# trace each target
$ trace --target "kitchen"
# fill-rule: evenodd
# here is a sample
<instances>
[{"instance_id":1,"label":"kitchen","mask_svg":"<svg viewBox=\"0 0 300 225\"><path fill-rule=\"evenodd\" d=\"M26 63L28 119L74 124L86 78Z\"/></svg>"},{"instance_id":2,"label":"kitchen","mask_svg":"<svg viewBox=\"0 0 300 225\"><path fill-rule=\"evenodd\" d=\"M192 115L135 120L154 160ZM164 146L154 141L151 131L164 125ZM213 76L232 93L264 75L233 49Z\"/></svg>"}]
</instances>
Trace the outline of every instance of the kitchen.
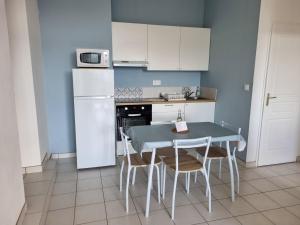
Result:
<instances>
[{"instance_id":1,"label":"kitchen","mask_svg":"<svg viewBox=\"0 0 300 225\"><path fill-rule=\"evenodd\" d=\"M30 0L19 5L14 1L6 1L7 25L11 58L12 70L20 159L25 185L25 194L28 210L24 224L33 224L38 220L48 225L57 224L201 224L249 224L255 220L259 224L280 224L282 218L292 224L299 224L299 216L297 212L299 205L299 163L294 163L299 157L298 139L297 134L299 117L297 77L298 70L293 60L298 57L298 26L292 23L300 18L293 13L299 4L290 0L282 14L271 13L276 12L286 4L276 0L244 1L191 0L187 2L166 0L161 1L131 0L92 0L88 2L65 0ZM214 160L208 155L208 171L212 171L210 181L197 181L197 173L187 173L185 180L180 178L176 193L175 212L171 194L174 180L173 174L163 166L168 163L156 164L155 151L170 146L170 137L174 137L173 130L175 120L179 123L187 122L188 133L181 134L192 138L212 136L213 142L240 142L237 148L224 147L226 160ZM133 177L123 181L126 187L131 182L133 186L122 188L123 163L130 164L130 159L123 159L124 149L121 139L134 158L140 151L141 141L147 147L151 138L163 144L154 148L150 159L144 158L141 167L149 166L149 176L146 170L138 170L132 165ZM240 129L235 130L222 128L227 123ZM287 39L282 33L292 33L295 39ZM256 199L265 199L268 205L259 205ZM280 79L283 71L289 71L286 80ZM199 166L194 158L189 161L191 166ZM279 21L289 25L276 24L272 26L270 21ZM163 130L164 134L156 135L156 131ZM132 139L126 145L127 135ZM43 209L36 210L38 203ZM212 141L203 138L203 143ZM38 195L32 190L40 190ZM195 157L201 155L199 150Z\"/></svg>"}]
</instances>

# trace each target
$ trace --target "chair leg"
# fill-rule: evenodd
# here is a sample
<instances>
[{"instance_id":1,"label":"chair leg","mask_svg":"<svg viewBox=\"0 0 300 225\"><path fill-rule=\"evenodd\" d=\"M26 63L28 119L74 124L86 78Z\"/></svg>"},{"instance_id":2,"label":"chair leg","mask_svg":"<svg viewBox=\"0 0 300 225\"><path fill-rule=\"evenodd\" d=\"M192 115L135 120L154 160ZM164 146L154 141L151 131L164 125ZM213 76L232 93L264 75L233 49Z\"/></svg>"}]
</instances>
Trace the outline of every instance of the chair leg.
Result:
<instances>
[{"instance_id":1,"label":"chair leg","mask_svg":"<svg viewBox=\"0 0 300 225\"><path fill-rule=\"evenodd\" d=\"M123 188L122 187L123 177L124 163L124 159L122 162L120 174L120 191L121 193Z\"/></svg>"},{"instance_id":2,"label":"chair leg","mask_svg":"<svg viewBox=\"0 0 300 225\"><path fill-rule=\"evenodd\" d=\"M150 173L150 166L148 166L148 177ZM151 182L151 192L153 189L153 182Z\"/></svg>"},{"instance_id":3,"label":"chair leg","mask_svg":"<svg viewBox=\"0 0 300 225\"><path fill-rule=\"evenodd\" d=\"M128 166L127 176L126 191L126 210L127 214L129 211L129 207L128 203L129 199L128 201L129 190L130 176L131 168L132 170L131 166Z\"/></svg>"},{"instance_id":4,"label":"chair leg","mask_svg":"<svg viewBox=\"0 0 300 225\"><path fill-rule=\"evenodd\" d=\"M189 194L190 188L190 172L188 172L187 177L187 194Z\"/></svg>"},{"instance_id":5,"label":"chair leg","mask_svg":"<svg viewBox=\"0 0 300 225\"><path fill-rule=\"evenodd\" d=\"M160 168L160 181L161 189L160 187L161 193L162 196L163 194L163 187L164 173L163 174L164 168L162 167L164 167L163 163L161 163Z\"/></svg>"},{"instance_id":6,"label":"chair leg","mask_svg":"<svg viewBox=\"0 0 300 225\"><path fill-rule=\"evenodd\" d=\"M177 182L178 176L178 172L175 172L174 184L173 189L172 204L172 220L174 220L175 206L175 200L176 192Z\"/></svg>"},{"instance_id":7,"label":"chair leg","mask_svg":"<svg viewBox=\"0 0 300 225\"><path fill-rule=\"evenodd\" d=\"M132 185L136 184L135 183L136 173L136 167L134 167L132 181Z\"/></svg>"},{"instance_id":8,"label":"chair leg","mask_svg":"<svg viewBox=\"0 0 300 225\"><path fill-rule=\"evenodd\" d=\"M209 159L208 162L208 164L207 176L208 182L210 177L211 162L213 160ZM206 185L206 196L208 196L208 185Z\"/></svg>"},{"instance_id":9,"label":"chair leg","mask_svg":"<svg viewBox=\"0 0 300 225\"><path fill-rule=\"evenodd\" d=\"M160 191L161 187L160 181L161 183L160 176L160 170L158 166L156 164L155 166L157 174L157 187L158 199L159 205L161 202L161 198L160 200L161 193L161 189Z\"/></svg>"},{"instance_id":10,"label":"chair leg","mask_svg":"<svg viewBox=\"0 0 300 225\"><path fill-rule=\"evenodd\" d=\"M239 195L240 184L239 171L237 162L235 154L234 153L232 157L235 165L237 178L237 192Z\"/></svg>"},{"instance_id":11,"label":"chair leg","mask_svg":"<svg viewBox=\"0 0 300 225\"><path fill-rule=\"evenodd\" d=\"M166 183L165 185L166 181L166 167L168 166L164 165L163 168L163 175L164 173L163 178L164 176L163 183L163 187L162 194L163 192L162 197L164 200L165 198L165 187Z\"/></svg>"},{"instance_id":12,"label":"chair leg","mask_svg":"<svg viewBox=\"0 0 300 225\"><path fill-rule=\"evenodd\" d=\"M197 170L194 174L194 183L198 182L197 181ZM197 161L199 159L199 155L197 153L196 159L197 157Z\"/></svg>"},{"instance_id":13,"label":"chair leg","mask_svg":"<svg viewBox=\"0 0 300 225\"><path fill-rule=\"evenodd\" d=\"M222 177L222 159L220 159L219 166L219 179L223 178Z\"/></svg>"},{"instance_id":14,"label":"chair leg","mask_svg":"<svg viewBox=\"0 0 300 225\"><path fill-rule=\"evenodd\" d=\"M185 188L187 194L188 192L188 175L189 174L185 173Z\"/></svg>"},{"instance_id":15,"label":"chair leg","mask_svg":"<svg viewBox=\"0 0 300 225\"><path fill-rule=\"evenodd\" d=\"M208 202L208 209L210 213L211 211L211 190L209 182L209 178L208 175L204 169L203 173L205 177L207 189L209 201Z\"/></svg>"}]
</instances>

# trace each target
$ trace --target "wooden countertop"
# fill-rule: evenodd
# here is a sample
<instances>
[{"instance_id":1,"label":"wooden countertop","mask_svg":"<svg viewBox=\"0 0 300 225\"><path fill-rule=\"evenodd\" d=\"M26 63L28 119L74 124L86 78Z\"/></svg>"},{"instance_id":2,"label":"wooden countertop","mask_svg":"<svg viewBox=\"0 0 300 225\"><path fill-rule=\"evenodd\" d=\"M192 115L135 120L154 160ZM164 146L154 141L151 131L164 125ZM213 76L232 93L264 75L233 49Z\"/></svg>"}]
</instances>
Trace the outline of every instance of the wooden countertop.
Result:
<instances>
[{"instance_id":1,"label":"wooden countertop","mask_svg":"<svg viewBox=\"0 0 300 225\"><path fill-rule=\"evenodd\" d=\"M167 101L163 99L157 98L144 98L140 99L117 99L115 100L116 106L129 105L141 105L160 104L167 104L186 103L201 103L216 102L215 100L200 98L202 99L198 99L192 100L194 99L184 100L173 100Z\"/></svg>"}]
</instances>

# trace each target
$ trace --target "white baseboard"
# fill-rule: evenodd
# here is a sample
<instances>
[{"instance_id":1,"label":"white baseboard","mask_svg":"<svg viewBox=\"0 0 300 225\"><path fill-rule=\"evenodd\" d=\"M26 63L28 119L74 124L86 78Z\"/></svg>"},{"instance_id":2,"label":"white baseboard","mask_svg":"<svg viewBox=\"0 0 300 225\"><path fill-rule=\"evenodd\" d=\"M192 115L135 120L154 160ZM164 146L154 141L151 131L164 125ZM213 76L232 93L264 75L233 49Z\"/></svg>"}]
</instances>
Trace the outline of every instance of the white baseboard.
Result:
<instances>
[{"instance_id":1,"label":"white baseboard","mask_svg":"<svg viewBox=\"0 0 300 225\"><path fill-rule=\"evenodd\" d=\"M71 158L72 158L76 157L76 153L52 153L51 158L56 159Z\"/></svg>"},{"instance_id":2,"label":"white baseboard","mask_svg":"<svg viewBox=\"0 0 300 225\"><path fill-rule=\"evenodd\" d=\"M25 174L34 173L42 172L43 170L43 169L42 165L38 165L38 166L25 167L24 170L25 168Z\"/></svg>"},{"instance_id":3,"label":"white baseboard","mask_svg":"<svg viewBox=\"0 0 300 225\"><path fill-rule=\"evenodd\" d=\"M24 221L25 215L27 210L27 206L26 202L25 202L20 213L18 220L16 224L17 225L22 225Z\"/></svg>"},{"instance_id":4,"label":"white baseboard","mask_svg":"<svg viewBox=\"0 0 300 225\"><path fill-rule=\"evenodd\" d=\"M252 168L257 167L256 161L252 161L254 162L246 162L245 165L247 168Z\"/></svg>"}]
</instances>

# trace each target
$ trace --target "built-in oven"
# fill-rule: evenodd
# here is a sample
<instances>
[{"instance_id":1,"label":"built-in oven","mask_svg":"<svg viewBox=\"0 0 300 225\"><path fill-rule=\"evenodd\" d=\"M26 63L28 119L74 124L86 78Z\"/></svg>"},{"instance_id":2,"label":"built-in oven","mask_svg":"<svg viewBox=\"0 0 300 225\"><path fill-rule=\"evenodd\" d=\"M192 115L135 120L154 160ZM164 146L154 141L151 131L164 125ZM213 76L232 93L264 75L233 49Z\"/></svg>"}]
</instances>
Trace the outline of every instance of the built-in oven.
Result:
<instances>
[{"instance_id":1,"label":"built-in oven","mask_svg":"<svg viewBox=\"0 0 300 225\"><path fill-rule=\"evenodd\" d=\"M121 105L123 106L118 106L116 107L117 127L117 141L121 141L120 131L120 127L124 128L125 133L130 127L134 126L145 125L150 125L150 124L152 120L152 105Z\"/></svg>"}]
</instances>

